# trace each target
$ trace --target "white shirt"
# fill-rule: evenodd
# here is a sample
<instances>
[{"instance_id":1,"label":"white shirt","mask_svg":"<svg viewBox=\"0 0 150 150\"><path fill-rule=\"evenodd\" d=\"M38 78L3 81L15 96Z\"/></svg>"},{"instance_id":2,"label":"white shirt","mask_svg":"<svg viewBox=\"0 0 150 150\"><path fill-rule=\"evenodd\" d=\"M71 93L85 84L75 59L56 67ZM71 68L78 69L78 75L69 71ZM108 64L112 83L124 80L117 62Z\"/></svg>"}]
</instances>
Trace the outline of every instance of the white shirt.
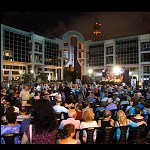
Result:
<instances>
[{"instance_id":1,"label":"white shirt","mask_svg":"<svg viewBox=\"0 0 150 150\"><path fill-rule=\"evenodd\" d=\"M80 127L80 129L92 127L98 127L98 125L96 121L95 120L91 122L81 122ZM93 136L94 142L96 139L96 133L97 131L95 129ZM83 136L86 137L87 137L87 133L85 132L83 132Z\"/></svg>"},{"instance_id":2,"label":"white shirt","mask_svg":"<svg viewBox=\"0 0 150 150\"><path fill-rule=\"evenodd\" d=\"M20 93L20 98L21 96L22 100L29 100L30 93L28 92L30 91L22 90Z\"/></svg>"},{"instance_id":3,"label":"white shirt","mask_svg":"<svg viewBox=\"0 0 150 150\"><path fill-rule=\"evenodd\" d=\"M53 107L54 111L57 112L63 112L67 113L68 112L68 108L67 110L64 106L56 105L54 106Z\"/></svg>"},{"instance_id":4,"label":"white shirt","mask_svg":"<svg viewBox=\"0 0 150 150\"><path fill-rule=\"evenodd\" d=\"M39 85L36 87L37 91L41 91L41 86Z\"/></svg>"},{"instance_id":5,"label":"white shirt","mask_svg":"<svg viewBox=\"0 0 150 150\"><path fill-rule=\"evenodd\" d=\"M79 129L80 127L80 121L78 120L73 119L75 118L69 118L65 120L62 120L59 126L59 129L63 129L64 125L71 123L75 125L75 129Z\"/></svg>"}]
</instances>

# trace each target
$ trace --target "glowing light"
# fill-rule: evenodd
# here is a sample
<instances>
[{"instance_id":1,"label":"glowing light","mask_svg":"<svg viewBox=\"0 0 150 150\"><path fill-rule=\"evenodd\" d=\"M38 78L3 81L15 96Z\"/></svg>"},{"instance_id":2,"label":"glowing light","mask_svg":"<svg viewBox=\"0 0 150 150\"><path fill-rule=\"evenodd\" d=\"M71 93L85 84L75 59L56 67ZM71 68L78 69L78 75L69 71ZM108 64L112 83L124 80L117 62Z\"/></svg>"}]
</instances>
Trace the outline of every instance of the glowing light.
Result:
<instances>
[{"instance_id":1,"label":"glowing light","mask_svg":"<svg viewBox=\"0 0 150 150\"><path fill-rule=\"evenodd\" d=\"M33 70L31 70L31 73L33 73Z\"/></svg>"},{"instance_id":2,"label":"glowing light","mask_svg":"<svg viewBox=\"0 0 150 150\"><path fill-rule=\"evenodd\" d=\"M129 72L129 75L132 76L133 74L133 72Z\"/></svg>"},{"instance_id":3,"label":"glowing light","mask_svg":"<svg viewBox=\"0 0 150 150\"><path fill-rule=\"evenodd\" d=\"M121 68L120 68L116 66L116 67L113 68L113 72L115 75L119 75L121 71Z\"/></svg>"},{"instance_id":4,"label":"glowing light","mask_svg":"<svg viewBox=\"0 0 150 150\"><path fill-rule=\"evenodd\" d=\"M88 70L89 75L94 71L91 69Z\"/></svg>"}]
</instances>

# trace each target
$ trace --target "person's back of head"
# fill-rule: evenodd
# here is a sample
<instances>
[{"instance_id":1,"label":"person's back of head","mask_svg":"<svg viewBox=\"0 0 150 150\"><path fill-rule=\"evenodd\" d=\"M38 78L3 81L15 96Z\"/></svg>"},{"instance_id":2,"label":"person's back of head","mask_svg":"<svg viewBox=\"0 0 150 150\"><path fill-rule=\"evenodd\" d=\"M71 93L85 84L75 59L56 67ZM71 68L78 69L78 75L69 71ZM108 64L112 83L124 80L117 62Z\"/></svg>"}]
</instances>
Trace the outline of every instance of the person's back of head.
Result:
<instances>
[{"instance_id":1,"label":"person's back of head","mask_svg":"<svg viewBox=\"0 0 150 150\"><path fill-rule=\"evenodd\" d=\"M14 112L15 110L16 109L12 106L9 106L6 110L6 114L10 112Z\"/></svg>"},{"instance_id":2,"label":"person's back of head","mask_svg":"<svg viewBox=\"0 0 150 150\"><path fill-rule=\"evenodd\" d=\"M24 106L22 106L21 109L20 114L27 114L27 108Z\"/></svg>"},{"instance_id":3,"label":"person's back of head","mask_svg":"<svg viewBox=\"0 0 150 150\"><path fill-rule=\"evenodd\" d=\"M33 120L32 120L34 125L35 125L36 132L37 131L42 132L44 130L48 130L46 129L53 130L57 128L57 124L55 116L53 107L50 101L45 99L44 99L40 101L36 101L32 107L32 112Z\"/></svg>"},{"instance_id":4,"label":"person's back of head","mask_svg":"<svg viewBox=\"0 0 150 150\"><path fill-rule=\"evenodd\" d=\"M103 116L103 118L111 118L112 114L110 110L105 110Z\"/></svg>"},{"instance_id":5,"label":"person's back of head","mask_svg":"<svg viewBox=\"0 0 150 150\"><path fill-rule=\"evenodd\" d=\"M112 103L112 98L108 98L107 101L108 104Z\"/></svg>"},{"instance_id":6,"label":"person's back of head","mask_svg":"<svg viewBox=\"0 0 150 150\"><path fill-rule=\"evenodd\" d=\"M84 122L89 121L93 121L95 116L94 112L90 110L85 110L82 115L83 121L86 121Z\"/></svg>"},{"instance_id":7,"label":"person's back of head","mask_svg":"<svg viewBox=\"0 0 150 150\"><path fill-rule=\"evenodd\" d=\"M141 110L142 112L141 108L137 107L136 106L135 111L136 116L137 114L141 114Z\"/></svg>"},{"instance_id":8,"label":"person's back of head","mask_svg":"<svg viewBox=\"0 0 150 150\"><path fill-rule=\"evenodd\" d=\"M14 112L14 111L10 111L6 113L6 118L8 123L14 124L16 121L17 117L17 113Z\"/></svg>"},{"instance_id":9,"label":"person's back of head","mask_svg":"<svg viewBox=\"0 0 150 150\"><path fill-rule=\"evenodd\" d=\"M87 108L85 107L90 106L90 101L89 100L85 100L84 103L84 108Z\"/></svg>"},{"instance_id":10,"label":"person's back of head","mask_svg":"<svg viewBox=\"0 0 150 150\"><path fill-rule=\"evenodd\" d=\"M71 109L68 111L68 115L71 119L72 118L76 119L77 113L75 110Z\"/></svg>"},{"instance_id":11,"label":"person's back of head","mask_svg":"<svg viewBox=\"0 0 150 150\"><path fill-rule=\"evenodd\" d=\"M71 123L68 124L64 125L63 130L65 137L70 137L72 135L73 138L75 131L75 125Z\"/></svg>"},{"instance_id":12,"label":"person's back of head","mask_svg":"<svg viewBox=\"0 0 150 150\"><path fill-rule=\"evenodd\" d=\"M60 99L56 99L56 105L62 105L62 100Z\"/></svg>"},{"instance_id":13,"label":"person's back of head","mask_svg":"<svg viewBox=\"0 0 150 150\"><path fill-rule=\"evenodd\" d=\"M79 103L77 104L75 109L77 110L81 110L82 112L83 107L82 103Z\"/></svg>"},{"instance_id":14,"label":"person's back of head","mask_svg":"<svg viewBox=\"0 0 150 150\"><path fill-rule=\"evenodd\" d=\"M100 103L101 107L106 107L107 106L107 102L101 101Z\"/></svg>"}]
</instances>

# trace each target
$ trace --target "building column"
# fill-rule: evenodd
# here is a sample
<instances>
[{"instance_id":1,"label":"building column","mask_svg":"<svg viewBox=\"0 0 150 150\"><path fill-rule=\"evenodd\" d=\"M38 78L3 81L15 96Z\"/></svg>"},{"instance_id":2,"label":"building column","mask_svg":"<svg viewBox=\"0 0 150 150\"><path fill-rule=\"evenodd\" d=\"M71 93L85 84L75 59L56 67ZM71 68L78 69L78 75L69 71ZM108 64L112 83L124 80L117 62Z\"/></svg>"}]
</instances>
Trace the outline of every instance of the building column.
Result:
<instances>
[{"instance_id":1,"label":"building column","mask_svg":"<svg viewBox=\"0 0 150 150\"><path fill-rule=\"evenodd\" d=\"M44 74L44 58L45 60L44 56L45 52L44 53L45 45L45 41L43 41L42 46L42 71Z\"/></svg>"},{"instance_id":2,"label":"building column","mask_svg":"<svg viewBox=\"0 0 150 150\"><path fill-rule=\"evenodd\" d=\"M116 49L115 46L116 48L115 40L113 40L113 64L116 65Z\"/></svg>"},{"instance_id":3,"label":"building column","mask_svg":"<svg viewBox=\"0 0 150 150\"><path fill-rule=\"evenodd\" d=\"M36 79L34 67L34 53L35 47L34 34L32 34L32 40L31 38L32 42L32 65L31 69L32 67L32 71L34 79L35 80Z\"/></svg>"},{"instance_id":4,"label":"building column","mask_svg":"<svg viewBox=\"0 0 150 150\"><path fill-rule=\"evenodd\" d=\"M143 70L143 69L141 65L141 54L140 45L141 47L140 41L140 37L138 37L138 52L139 58L138 56L139 60L139 64L138 77L138 82L140 82L143 77L142 78ZM142 81L143 83L143 80Z\"/></svg>"},{"instance_id":5,"label":"building column","mask_svg":"<svg viewBox=\"0 0 150 150\"><path fill-rule=\"evenodd\" d=\"M57 69L55 69L55 80L58 80L58 76Z\"/></svg>"},{"instance_id":6,"label":"building column","mask_svg":"<svg viewBox=\"0 0 150 150\"><path fill-rule=\"evenodd\" d=\"M3 35L4 37L3 30L3 25L1 23L1 84L3 81L3 75L4 71L3 68L3 54L4 50L3 45L4 41L3 43Z\"/></svg>"},{"instance_id":7,"label":"building column","mask_svg":"<svg viewBox=\"0 0 150 150\"><path fill-rule=\"evenodd\" d=\"M28 66L26 66L26 74L28 74ZM23 69L23 71L24 71L24 70Z\"/></svg>"},{"instance_id":8,"label":"building column","mask_svg":"<svg viewBox=\"0 0 150 150\"><path fill-rule=\"evenodd\" d=\"M104 70L106 70L106 44L104 42Z\"/></svg>"}]
</instances>

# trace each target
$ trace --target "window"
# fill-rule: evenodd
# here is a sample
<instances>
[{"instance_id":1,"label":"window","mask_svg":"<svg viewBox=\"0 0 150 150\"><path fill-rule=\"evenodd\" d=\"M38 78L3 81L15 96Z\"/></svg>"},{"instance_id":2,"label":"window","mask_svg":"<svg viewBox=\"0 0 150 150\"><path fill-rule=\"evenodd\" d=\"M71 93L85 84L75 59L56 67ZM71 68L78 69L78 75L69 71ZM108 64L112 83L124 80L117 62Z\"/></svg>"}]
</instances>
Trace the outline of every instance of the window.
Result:
<instances>
[{"instance_id":1,"label":"window","mask_svg":"<svg viewBox=\"0 0 150 150\"><path fill-rule=\"evenodd\" d=\"M106 47L106 55L112 55L113 53L113 46L109 46L111 47Z\"/></svg>"}]
</instances>

